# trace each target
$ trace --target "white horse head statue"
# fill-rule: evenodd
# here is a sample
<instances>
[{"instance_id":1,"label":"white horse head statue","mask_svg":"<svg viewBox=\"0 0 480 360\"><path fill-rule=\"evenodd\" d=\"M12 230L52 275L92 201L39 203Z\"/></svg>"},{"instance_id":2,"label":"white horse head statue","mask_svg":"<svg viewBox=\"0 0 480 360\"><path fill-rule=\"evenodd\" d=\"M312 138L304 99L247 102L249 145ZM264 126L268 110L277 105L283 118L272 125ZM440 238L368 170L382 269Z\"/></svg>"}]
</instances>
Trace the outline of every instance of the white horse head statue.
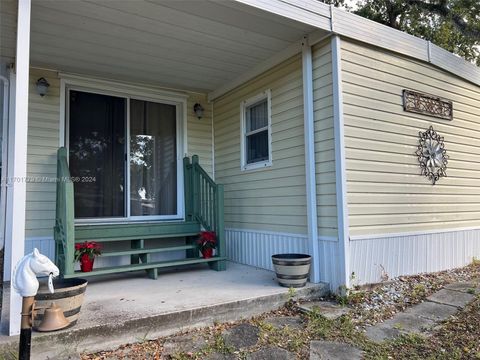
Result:
<instances>
[{"instance_id":1,"label":"white horse head statue","mask_svg":"<svg viewBox=\"0 0 480 360\"><path fill-rule=\"evenodd\" d=\"M23 297L35 296L39 287L37 276L49 276L49 289L52 294L54 292L52 278L59 275L59 269L49 258L42 254L35 248L32 253L26 255L19 261L14 270L13 279L13 288Z\"/></svg>"}]
</instances>

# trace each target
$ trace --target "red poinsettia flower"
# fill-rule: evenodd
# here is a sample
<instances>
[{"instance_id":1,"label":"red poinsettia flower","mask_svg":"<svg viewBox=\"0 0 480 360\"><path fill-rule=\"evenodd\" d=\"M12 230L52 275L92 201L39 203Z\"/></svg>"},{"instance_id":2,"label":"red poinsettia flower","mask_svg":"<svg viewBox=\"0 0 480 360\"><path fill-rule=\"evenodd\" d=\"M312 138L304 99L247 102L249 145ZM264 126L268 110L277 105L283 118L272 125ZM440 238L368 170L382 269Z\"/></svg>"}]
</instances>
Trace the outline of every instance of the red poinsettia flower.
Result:
<instances>
[{"instance_id":1,"label":"red poinsettia flower","mask_svg":"<svg viewBox=\"0 0 480 360\"><path fill-rule=\"evenodd\" d=\"M75 251L74 260L78 262L83 255L87 255L91 258L101 255L101 245L95 242L90 242L86 241L86 242L79 244L75 244Z\"/></svg>"},{"instance_id":2,"label":"red poinsettia flower","mask_svg":"<svg viewBox=\"0 0 480 360\"><path fill-rule=\"evenodd\" d=\"M199 250L202 251L206 249L215 249L216 247L216 233L212 231L202 231L199 236L197 243Z\"/></svg>"}]
</instances>

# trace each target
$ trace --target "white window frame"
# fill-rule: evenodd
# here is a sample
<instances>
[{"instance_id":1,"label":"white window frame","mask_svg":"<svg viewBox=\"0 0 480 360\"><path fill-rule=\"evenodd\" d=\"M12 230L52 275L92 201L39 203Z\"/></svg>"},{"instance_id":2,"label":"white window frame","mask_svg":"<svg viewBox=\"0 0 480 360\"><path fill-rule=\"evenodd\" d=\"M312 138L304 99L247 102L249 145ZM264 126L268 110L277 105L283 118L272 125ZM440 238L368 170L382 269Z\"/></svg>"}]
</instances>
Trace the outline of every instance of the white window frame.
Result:
<instances>
[{"instance_id":1,"label":"white window frame","mask_svg":"<svg viewBox=\"0 0 480 360\"><path fill-rule=\"evenodd\" d=\"M159 89L87 78L82 78L75 76L61 75L60 128L60 146L69 147L68 141L69 127L69 91L74 90L124 98L126 102L126 137L130 139L130 100L134 99L172 105L176 105L177 157L177 214L167 215L156 215L134 216L130 215L130 193L129 189L130 177L130 152L129 141L127 141L127 158L125 164L125 180L128 185L125 195L125 216L119 217L85 218L75 219L75 224L81 225L161 221L175 221L185 219L183 157L187 153L186 142L187 101L188 97L186 94L171 92Z\"/></svg>"},{"instance_id":2,"label":"white window frame","mask_svg":"<svg viewBox=\"0 0 480 360\"><path fill-rule=\"evenodd\" d=\"M241 171L245 171L250 170L266 168L272 166L272 158L271 113L271 90L269 89L246 100L241 102L240 107L241 129L240 133L241 155ZM247 120L246 111L248 107L266 99L267 101L268 123L267 127L268 135L268 160L266 160L248 164L247 161L246 137L261 131L265 131L265 128L255 130L251 132L247 132Z\"/></svg>"}]
</instances>

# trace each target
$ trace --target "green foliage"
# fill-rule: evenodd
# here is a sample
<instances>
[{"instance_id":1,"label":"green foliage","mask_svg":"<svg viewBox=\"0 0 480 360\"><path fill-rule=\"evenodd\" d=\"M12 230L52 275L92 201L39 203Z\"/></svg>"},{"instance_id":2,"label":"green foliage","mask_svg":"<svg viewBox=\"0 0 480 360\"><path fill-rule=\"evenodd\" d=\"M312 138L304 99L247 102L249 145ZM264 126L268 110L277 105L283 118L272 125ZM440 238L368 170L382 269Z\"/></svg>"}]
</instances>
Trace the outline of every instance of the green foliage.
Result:
<instances>
[{"instance_id":1,"label":"green foliage","mask_svg":"<svg viewBox=\"0 0 480 360\"><path fill-rule=\"evenodd\" d=\"M309 338L305 333L304 329L300 329L292 328L288 326L280 327L276 327L270 324L263 322L259 322L258 325L261 331L260 334L261 344L268 344L279 347L284 348L295 353L301 351L303 347L308 347L309 342Z\"/></svg>"},{"instance_id":2,"label":"green foliage","mask_svg":"<svg viewBox=\"0 0 480 360\"><path fill-rule=\"evenodd\" d=\"M219 332L214 335L213 343L211 343L209 347L207 347L208 352L216 352L222 354L229 354L233 353L235 349L233 347L229 346L226 345L224 339Z\"/></svg>"},{"instance_id":3,"label":"green foliage","mask_svg":"<svg viewBox=\"0 0 480 360\"><path fill-rule=\"evenodd\" d=\"M413 288L411 294L411 298L417 300L418 298L418 300L423 298L426 297L427 293L427 291L426 287L422 284L416 284Z\"/></svg>"},{"instance_id":4,"label":"green foliage","mask_svg":"<svg viewBox=\"0 0 480 360\"><path fill-rule=\"evenodd\" d=\"M425 39L480 66L480 1L476 0L358 0L355 13L361 16L383 24L406 32L412 35ZM343 1L326 0L322 2L344 7L348 10Z\"/></svg>"},{"instance_id":5,"label":"green foliage","mask_svg":"<svg viewBox=\"0 0 480 360\"><path fill-rule=\"evenodd\" d=\"M288 292L288 301L293 301L296 295L296 289L292 287L289 287Z\"/></svg>"},{"instance_id":6,"label":"green foliage","mask_svg":"<svg viewBox=\"0 0 480 360\"><path fill-rule=\"evenodd\" d=\"M336 7L351 8L345 2L345 0L320 0L323 2L329 5L334 5Z\"/></svg>"}]
</instances>

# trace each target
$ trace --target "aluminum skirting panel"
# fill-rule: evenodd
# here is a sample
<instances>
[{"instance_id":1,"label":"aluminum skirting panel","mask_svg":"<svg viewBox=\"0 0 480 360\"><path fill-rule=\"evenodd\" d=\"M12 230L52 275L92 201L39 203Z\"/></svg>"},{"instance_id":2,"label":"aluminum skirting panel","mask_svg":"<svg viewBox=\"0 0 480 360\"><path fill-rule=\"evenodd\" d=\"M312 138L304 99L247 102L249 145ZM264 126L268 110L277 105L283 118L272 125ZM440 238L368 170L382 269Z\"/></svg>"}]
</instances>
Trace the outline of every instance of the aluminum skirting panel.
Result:
<instances>
[{"instance_id":1,"label":"aluminum skirting panel","mask_svg":"<svg viewBox=\"0 0 480 360\"><path fill-rule=\"evenodd\" d=\"M387 276L391 279L401 275L410 275L425 272L433 272L465 266L471 262L474 257L480 258L480 229L465 230L420 234L400 234L380 236L369 238L365 236L358 238L352 238L350 244L350 259L351 271L355 274L353 284L377 283Z\"/></svg>"},{"instance_id":2,"label":"aluminum skirting panel","mask_svg":"<svg viewBox=\"0 0 480 360\"><path fill-rule=\"evenodd\" d=\"M340 286L345 284L341 284L341 275L342 267L340 261L339 244L337 240L324 239L320 238L319 241L320 269L320 280L323 282L329 283L330 289L333 292L337 292Z\"/></svg>"},{"instance_id":3,"label":"aluminum skirting panel","mask_svg":"<svg viewBox=\"0 0 480 360\"><path fill-rule=\"evenodd\" d=\"M292 234L250 230L230 229L226 229L226 239L227 257L231 260L240 263L274 271L271 261L271 255L278 253L308 253L308 239L306 235Z\"/></svg>"},{"instance_id":4,"label":"aluminum skirting panel","mask_svg":"<svg viewBox=\"0 0 480 360\"><path fill-rule=\"evenodd\" d=\"M308 239L307 235L272 232L230 228L226 230L226 237L227 257L232 261L273 271L271 256L278 253L309 253L308 243ZM339 262L338 243L335 238L319 238L320 270L320 281L329 283L331 290L336 290L339 285L339 273L340 269Z\"/></svg>"},{"instance_id":5,"label":"aluminum skirting panel","mask_svg":"<svg viewBox=\"0 0 480 360\"><path fill-rule=\"evenodd\" d=\"M40 251L40 253L48 257L53 261L55 257L55 243L53 238L49 237L37 237L33 238L25 238L25 254L31 253L35 247Z\"/></svg>"},{"instance_id":6,"label":"aluminum skirting panel","mask_svg":"<svg viewBox=\"0 0 480 360\"><path fill-rule=\"evenodd\" d=\"M32 252L35 247L43 254L48 257L53 261L55 256L54 238L49 237L37 237L33 238L25 238L25 254L28 254ZM10 265L11 259L5 257L4 262L5 260L4 269L9 269ZM10 274L7 270L4 273L4 281L10 281Z\"/></svg>"}]
</instances>

